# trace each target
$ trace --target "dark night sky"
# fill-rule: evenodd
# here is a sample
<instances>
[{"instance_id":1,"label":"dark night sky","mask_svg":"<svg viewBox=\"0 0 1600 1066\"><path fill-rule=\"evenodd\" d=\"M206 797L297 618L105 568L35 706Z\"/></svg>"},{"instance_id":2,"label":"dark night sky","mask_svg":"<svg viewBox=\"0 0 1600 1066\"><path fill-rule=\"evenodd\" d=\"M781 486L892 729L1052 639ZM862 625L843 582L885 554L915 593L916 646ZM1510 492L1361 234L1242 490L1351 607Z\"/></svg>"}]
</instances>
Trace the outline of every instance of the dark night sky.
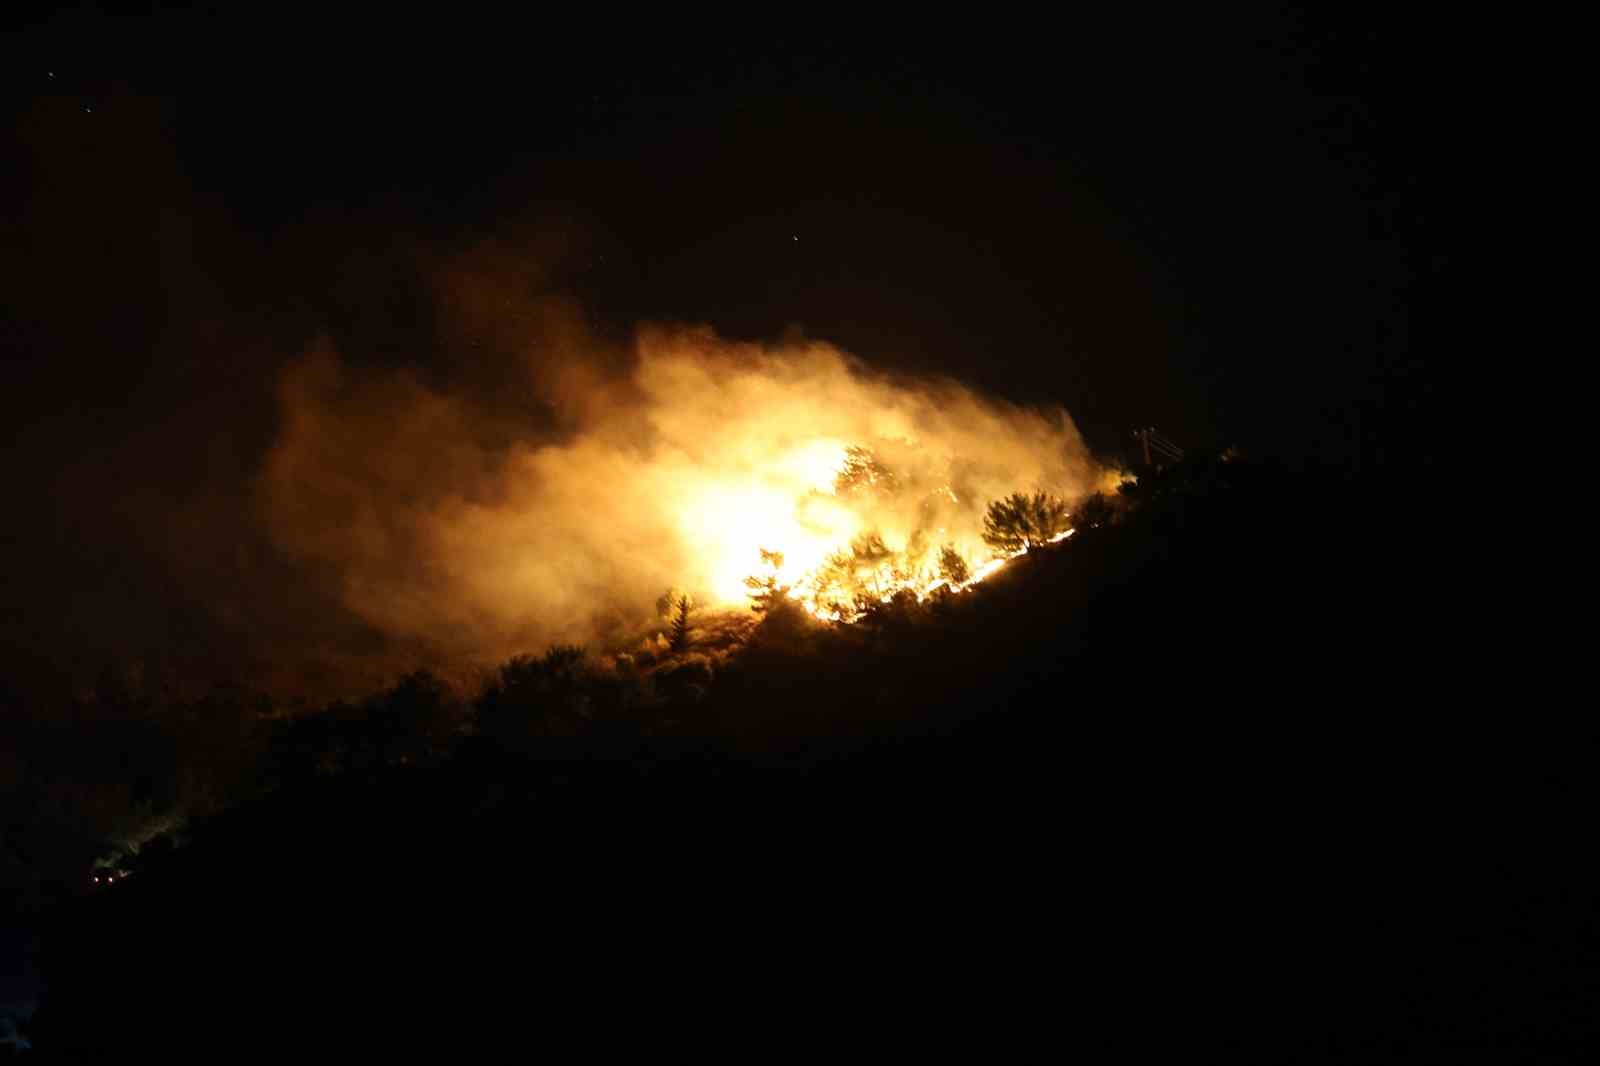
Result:
<instances>
[{"instance_id":1,"label":"dark night sky","mask_svg":"<svg viewBox=\"0 0 1600 1066\"><path fill-rule=\"evenodd\" d=\"M454 4L415 16L341 15L283 5L153 13L147 4L6 15L5 319L5 479L26 503L11 526L12 614L4 630L17 648L82 639L97 619L184 597L143 560L147 516L199 481L221 494L272 436L271 380L281 357L326 332L352 360L413 363L445 375L462 355L430 342L416 260L487 239L555 251L553 286L577 298L600 329L623 337L637 320L708 321L730 336L775 338L793 324L886 368L945 372L1021 401L1063 403L1099 449L1122 448L1133 425L1152 423L1177 440L1365 469L1408 456L1427 385L1411 321L1440 267L1430 172L1439 125L1421 121L1414 30L1353 12L1333 21L1283 5L1230 5L1228 13L1123 3L1113 15L913 11L884 26L816 9L722 17L528 14L513 22ZM165 636L186 612L174 605L155 631Z\"/></svg>"}]
</instances>

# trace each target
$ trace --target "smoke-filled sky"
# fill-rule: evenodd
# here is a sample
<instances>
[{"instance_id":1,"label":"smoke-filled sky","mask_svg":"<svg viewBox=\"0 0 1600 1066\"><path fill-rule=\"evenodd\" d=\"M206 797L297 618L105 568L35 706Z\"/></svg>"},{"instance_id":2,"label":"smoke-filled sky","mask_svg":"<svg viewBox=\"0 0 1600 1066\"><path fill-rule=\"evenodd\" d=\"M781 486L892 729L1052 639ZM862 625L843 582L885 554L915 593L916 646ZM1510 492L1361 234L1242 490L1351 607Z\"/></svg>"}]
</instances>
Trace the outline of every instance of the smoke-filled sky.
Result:
<instances>
[{"instance_id":1,"label":"smoke-filled sky","mask_svg":"<svg viewBox=\"0 0 1600 1066\"><path fill-rule=\"evenodd\" d=\"M825 487L844 446L895 448L932 483L959 463L979 495L1015 488L1080 492L1145 423L1184 443L1370 463L1416 393L1407 306L1419 277L1411 99L1399 95L1401 41L1267 5L1234 15L1083 14L1073 32L1043 38L1018 22L909 36L812 14L813 34L739 35L729 27L506 23L468 13L340 22L275 5L259 12L143 13L93 7L6 16L4 295L5 658L7 683L139 656L308 690L442 656L490 657L623 625L669 584L728 592L751 535L799 559L817 550L788 500Z\"/></svg>"}]
</instances>

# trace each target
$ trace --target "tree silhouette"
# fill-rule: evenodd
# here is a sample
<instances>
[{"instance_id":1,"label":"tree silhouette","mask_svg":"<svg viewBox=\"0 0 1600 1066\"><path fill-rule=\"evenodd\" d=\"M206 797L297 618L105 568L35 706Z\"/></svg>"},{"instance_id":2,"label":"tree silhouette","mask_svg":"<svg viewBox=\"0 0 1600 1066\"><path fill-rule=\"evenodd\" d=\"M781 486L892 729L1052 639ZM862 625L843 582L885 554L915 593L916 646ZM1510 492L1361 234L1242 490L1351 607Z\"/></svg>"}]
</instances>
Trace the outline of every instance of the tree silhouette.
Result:
<instances>
[{"instance_id":1,"label":"tree silhouette","mask_svg":"<svg viewBox=\"0 0 1600 1066\"><path fill-rule=\"evenodd\" d=\"M818 603L835 614L846 614L855 611L854 603L864 597L880 598L884 591L882 581L885 569L892 569L896 556L877 531L857 535L846 548L834 552L827 556L818 570L815 585Z\"/></svg>"},{"instance_id":2,"label":"tree silhouette","mask_svg":"<svg viewBox=\"0 0 1600 1066\"><path fill-rule=\"evenodd\" d=\"M880 533L875 531L854 537L850 545L851 569L857 580L863 588L870 587L872 593L882 595L881 578L883 569L892 562L894 554L888 547Z\"/></svg>"},{"instance_id":3,"label":"tree silhouette","mask_svg":"<svg viewBox=\"0 0 1600 1066\"><path fill-rule=\"evenodd\" d=\"M690 632L689 615L692 608L692 600L684 593L676 600L671 626L670 646L676 653L686 651L690 644Z\"/></svg>"},{"instance_id":4,"label":"tree silhouette","mask_svg":"<svg viewBox=\"0 0 1600 1066\"><path fill-rule=\"evenodd\" d=\"M941 548L939 558L939 574L952 586L963 585L970 577L970 569L965 559L950 543Z\"/></svg>"},{"instance_id":5,"label":"tree silhouette","mask_svg":"<svg viewBox=\"0 0 1600 1066\"><path fill-rule=\"evenodd\" d=\"M846 457L842 468L835 478L835 493L840 496L863 495L889 495L898 488L899 479L871 450L858 446L851 446L846 449Z\"/></svg>"},{"instance_id":6,"label":"tree silhouette","mask_svg":"<svg viewBox=\"0 0 1600 1066\"><path fill-rule=\"evenodd\" d=\"M1111 524L1115 515L1115 506L1109 497L1103 493L1096 492L1084 498L1077 506L1074 517L1079 525L1089 528L1097 528Z\"/></svg>"},{"instance_id":7,"label":"tree silhouette","mask_svg":"<svg viewBox=\"0 0 1600 1066\"><path fill-rule=\"evenodd\" d=\"M669 587L656 601L656 609L659 616L665 619L670 619L677 607L678 601L686 594L676 587Z\"/></svg>"},{"instance_id":8,"label":"tree silhouette","mask_svg":"<svg viewBox=\"0 0 1600 1066\"><path fill-rule=\"evenodd\" d=\"M744 584L752 591L748 594L752 601L752 610L759 614L765 614L779 604L788 591L788 587L780 584L777 576L784 563L783 553L761 548L760 553L763 563L772 570L765 576L749 576L744 579Z\"/></svg>"},{"instance_id":9,"label":"tree silhouette","mask_svg":"<svg viewBox=\"0 0 1600 1066\"><path fill-rule=\"evenodd\" d=\"M573 733L589 718L589 701L584 648L572 645L554 645L542 656L520 655L509 660L479 698L476 705L480 733L517 746L531 736Z\"/></svg>"},{"instance_id":10,"label":"tree silhouette","mask_svg":"<svg viewBox=\"0 0 1600 1066\"><path fill-rule=\"evenodd\" d=\"M393 687L367 701L368 726L380 763L421 761L442 751L458 725L456 702L447 685L428 670L419 670L401 678Z\"/></svg>"},{"instance_id":11,"label":"tree silhouette","mask_svg":"<svg viewBox=\"0 0 1600 1066\"><path fill-rule=\"evenodd\" d=\"M990 503L984 522L983 541L1000 553L1013 555L1053 539L1072 528L1065 501L1040 491L1031 496L1024 493L1016 493Z\"/></svg>"}]
</instances>

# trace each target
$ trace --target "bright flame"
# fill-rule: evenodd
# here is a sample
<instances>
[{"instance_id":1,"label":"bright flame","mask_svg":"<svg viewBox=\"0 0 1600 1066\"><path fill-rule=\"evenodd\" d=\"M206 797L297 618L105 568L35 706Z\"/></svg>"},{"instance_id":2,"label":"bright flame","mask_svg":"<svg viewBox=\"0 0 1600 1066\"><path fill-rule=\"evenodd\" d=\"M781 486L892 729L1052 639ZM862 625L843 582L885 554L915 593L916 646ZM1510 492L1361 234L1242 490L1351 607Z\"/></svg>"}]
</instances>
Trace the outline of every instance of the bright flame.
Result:
<instances>
[{"instance_id":1,"label":"bright flame","mask_svg":"<svg viewBox=\"0 0 1600 1066\"><path fill-rule=\"evenodd\" d=\"M594 356L577 330L557 333L528 387L551 414L548 429L528 429L524 406L496 407L470 390L444 391L416 375L350 367L326 344L309 353L282 378L282 426L260 473L256 500L274 549L335 593L344 612L383 633L389 646L496 660L555 641L605 644L650 623L651 607L670 585L707 607L749 608L752 578L770 581L821 618L850 619L859 601L910 591L920 598L977 584L1004 565L982 538L985 508L1008 493L1044 491L1071 502L1107 483L1064 410L1015 407L944 379L913 381L879 376L828 344L804 342L772 346L734 343L697 329L644 329L626 359ZM775 567L762 551L783 555Z\"/></svg>"},{"instance_id":2,"label":"bright flame","mask_svg":"<svg viewBox=\"0 0 1600 1066\"><path fill-rule=\"evenodd\" d=\"M781 584L793 585L819 566L827 554L858 532L859 518L821 495L795 496L773 480L756 477L708 485L686 500L677 515L680 530L688 542L699 545L704 554L709 592L715 604L744 604L748 591L744 579L772 568L763 566L760 549L781 551L785 562L775 573Z\"/></svg>"},{"instance_id":3,"label":"bright flame","mask_svg":"<svg viewBox=\"0 0 1600 1066\"><path fill-rule=\"evenodd\" d=\"M830 579L836 577L845 554L850 554L848 573L852 590L886 603L907 590L921 602L943 589L955 594L980 583L1029 549L999 555L971 534L942 542L965 560L986 559L955 582L928 559L927 529L920 527L903 536L880 536L883 551L852 552L855 539L869 531L869 516L883 506L883 485L898 485L894 473L868 475L863 479L877 491L863 500L840 494L839 482L847 473L848 447L833 441L812 441L777 456L767 468L738 479L712 483L687 500L677 516L686 539L701 546L706 561L711 605L744 605L751 594L751 580L770 579L816 618L849 622L861 616L858 604L831 594ZM946 483L928 494L942 507L945 501L960 506L961 499ZM1076 531L1070 528L1049 538L1045 543L1060 543ZM782 564L774 565L763 551L781 556ZM939 526L935 532L947 535L950 526ZM919 556L915 538L924 537Z\"/></svg>"}]
</instances>

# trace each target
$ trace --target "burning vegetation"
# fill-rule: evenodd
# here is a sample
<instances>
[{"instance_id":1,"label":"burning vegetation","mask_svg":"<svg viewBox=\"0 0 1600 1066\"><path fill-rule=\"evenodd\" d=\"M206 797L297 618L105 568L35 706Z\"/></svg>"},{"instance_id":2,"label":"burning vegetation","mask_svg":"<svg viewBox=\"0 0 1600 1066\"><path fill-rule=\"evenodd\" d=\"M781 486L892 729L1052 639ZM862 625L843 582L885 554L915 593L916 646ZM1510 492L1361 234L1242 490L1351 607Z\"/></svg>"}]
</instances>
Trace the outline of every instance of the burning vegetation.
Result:
<instances>
[{"instance_id":1,"label":"burning vegetation","mask_svg":"<svg viewBox=\"0 0 1600 1066\"><path fill-rule=\"evenodd\" d=\"M1003 564L1035 546L1063 540L1074 532L1065 500L1047 493L1016 493L988 504L977 543L971 536L972 507L952 486L952 469L900 474L866 447L847 446L830 494L813 489L797 506L798 513L834 507L856 521L843 524L860 530L809 570L796 571L784 552L758 548L763 571L743 579L754 610L765 614L789 598L817 618L836 622L855 622L872 604L888 602L898 595L911 594L920 603L931 596L958 592L985 579ZM898 516L909 531L891 543L878 528L864 529L873 515Z\"/></svg>"},{"instance_id":2,"label":"burning vegetation","mask_svg":"<svg viewBox=\"0 0 1600 1066\"><path fill-rule=\"evenodd\" d=\"M529 647L565 642L621 649L660 626L648 607L668 587L681 645L689 601L702 616L792 602L820 621L853 622L867 606L906 592L920 600L966 589L1027 549L1072 533L1071 507L1120 479L1092 458L1065 410L1018 407L945 379L895 379L873 372L830 344L798 340L774 345L730 342L704 329L645 329L629 352L602 351L574 327L524 382L550 416L544 429L508 420L473 391L391 371L357 370L324 345L291 368L282 382L283 427L258 480L258 499L278 551L336 580L342 607L418 662L496 661Z\"/></svg>"}]
</instances>

